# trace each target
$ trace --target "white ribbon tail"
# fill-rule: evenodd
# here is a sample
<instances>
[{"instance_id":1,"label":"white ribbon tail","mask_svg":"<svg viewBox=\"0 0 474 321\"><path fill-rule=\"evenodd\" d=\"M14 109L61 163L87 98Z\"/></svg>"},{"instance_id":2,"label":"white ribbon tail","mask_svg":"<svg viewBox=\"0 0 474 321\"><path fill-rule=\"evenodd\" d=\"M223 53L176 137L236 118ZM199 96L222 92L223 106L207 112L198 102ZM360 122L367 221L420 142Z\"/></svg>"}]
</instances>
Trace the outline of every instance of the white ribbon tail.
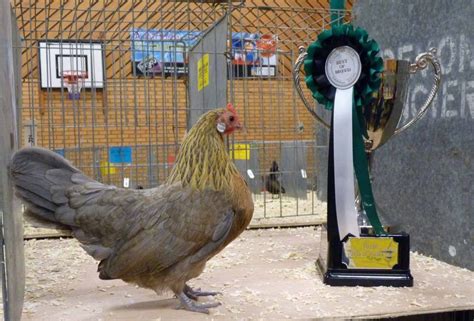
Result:
<instances>
[{"instance_id":1,"label":"white ribbon tail","mask_svg":"<svg viewBox=\"0 0 474 321\"><path fill-rule=\"evenodd\" d=\"M352 117L353 87L346 89L337 89L335 95L333 121L333 135L335 195L338 229L341 241L349 233L357 237L360 236L359 227L357 221L357 213L355 205L353 158Z\"/></svg>"}]
</instances>

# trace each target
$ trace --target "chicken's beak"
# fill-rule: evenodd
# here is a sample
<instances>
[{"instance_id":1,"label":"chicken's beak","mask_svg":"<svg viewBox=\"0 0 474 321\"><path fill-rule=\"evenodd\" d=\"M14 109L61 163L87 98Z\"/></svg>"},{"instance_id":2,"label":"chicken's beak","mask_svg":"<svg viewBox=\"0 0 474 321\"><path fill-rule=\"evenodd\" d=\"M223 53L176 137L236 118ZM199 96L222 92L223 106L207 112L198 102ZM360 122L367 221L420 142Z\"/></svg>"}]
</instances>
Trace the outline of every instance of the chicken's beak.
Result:
<instances>
[{"instance_id":1,"label":"chicken's beak","mask_svg":"<svg viewBox=\"0 0 474 321\"><path fill-rule=\"evenodd\" d=\"M243 124L239 121L237 121L234 126L235 130L240 131L244 128Z\"/></svg>"},{"instance_id":2,"label":"chicken's beak","mask_svg":"<svg viewBox=\"0 0 474 321\"><path fill-rule=\"evenodd\" d=\"M242 133L247 134L247 128L239 121L237 121L234 125L235 132L236 131L238 131Z\"/></svg>"}]
</instances>

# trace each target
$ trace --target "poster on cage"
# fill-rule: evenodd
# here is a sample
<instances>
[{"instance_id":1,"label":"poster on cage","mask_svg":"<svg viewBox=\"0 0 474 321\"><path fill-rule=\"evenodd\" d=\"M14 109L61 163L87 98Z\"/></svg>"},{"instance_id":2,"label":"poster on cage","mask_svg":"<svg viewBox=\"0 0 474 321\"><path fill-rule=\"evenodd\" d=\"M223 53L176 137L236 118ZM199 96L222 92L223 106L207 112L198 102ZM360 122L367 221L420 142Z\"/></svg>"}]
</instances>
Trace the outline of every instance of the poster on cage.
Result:
<instances>
[{"instance_id":1,"label":"poster on cage","mask_svg":"<svg viewBox=\"0 0 474 321\"><path fill-rule=\"evenodd\" d=\"M277 49L278 39L276 35L270 34L263 34L239 32L235 32L232 36L232 53L233 77L241 78L244 77L271 77L276 76L277 56Z\"/></svg>"},{"instance_id":2,"label":"poster on cage","mask_svg":"<svg viewBox=\"0 0 474 321\"><path fill-rule=\"evenodd\" d=\"M189 49L197 43L202 31L162 30L135 28L131 30L132 68L135 76L159 76L182 75L187 74L188 58ZM276 75L278 39L276 35L240 32L233 32L232 37L232 51L230 61L232 65L233 77L237 78L248 77L272 77Z\"/></svg>"},{"instance_id":3,"label":"poster on cage","mask_svg":"<svg viewBox=\"0 0 474 321\"><path fill-rule=\"evenodd\" d=\"M187 54L189 50L197 41L201 32L197 31L167 30L144 29L140 28L134 28L129 32L131 33L132 65L134 76L161 76L182 75L187 74L188 59Z\"/></svg>"}]
</instances>

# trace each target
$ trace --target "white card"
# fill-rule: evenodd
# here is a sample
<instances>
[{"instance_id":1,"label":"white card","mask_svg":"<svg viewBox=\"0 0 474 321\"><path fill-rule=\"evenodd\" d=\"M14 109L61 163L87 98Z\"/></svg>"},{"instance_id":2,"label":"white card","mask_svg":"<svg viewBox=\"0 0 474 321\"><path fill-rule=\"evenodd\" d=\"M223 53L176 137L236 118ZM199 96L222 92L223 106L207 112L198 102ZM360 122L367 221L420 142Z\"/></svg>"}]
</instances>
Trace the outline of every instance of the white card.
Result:
<instances>
[{"instance_id":1,"label":"white card","mask_svg":"<svg viewBox=\"0 0 474 321\"><path fill-rule=\"evenodd\" d=\"M305 170L306 169L301 169L301 174L302 178L307 178L307 174Z\"/></svg>"},{"instance_id":2,"label":"white card","mask_svg":"<svg viewBox=\"0 0 474 321\"><path fill-rule=\"evenodd\" d=\"M247 175L252 179L256 178L255 177L253 171L250 169L247 170Z\"/></svg>"}]
</instances>

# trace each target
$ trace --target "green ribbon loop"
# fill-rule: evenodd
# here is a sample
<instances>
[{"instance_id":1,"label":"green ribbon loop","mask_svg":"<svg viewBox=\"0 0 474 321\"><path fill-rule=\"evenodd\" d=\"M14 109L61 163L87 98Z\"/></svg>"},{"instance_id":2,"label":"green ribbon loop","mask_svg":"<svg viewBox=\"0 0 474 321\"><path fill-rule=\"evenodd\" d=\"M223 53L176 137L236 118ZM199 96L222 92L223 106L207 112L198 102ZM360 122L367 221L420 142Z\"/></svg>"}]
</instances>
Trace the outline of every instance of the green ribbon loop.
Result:
<instances>
[{"instance_id":1,"label":"green ribbon loop","mask_svg":"<svg viewBox=\"0 0 474 321\"><path fill-rule=\"evenodd\" d=\"M314 98L328 110L332 110L334 98L335 89L327 80L324 74L324 67L326 59L332 50L337 47L346 45L351 47L359 53L362 65L362 72L357 85L354 87L356 95L356 104L359 109L370 103L373 98L373 94L380 86L380 74L383 70L383 59L377 56L380 50L378 44L373 40L369 40L367 32L363 29L358 27L356 28L349 24L342 24L340 25L335 25L319 34L318 39L309 45L304 63L304 68L306 75L305 80L308 87L312 92Z\"/></svg>"}]
</instances>

